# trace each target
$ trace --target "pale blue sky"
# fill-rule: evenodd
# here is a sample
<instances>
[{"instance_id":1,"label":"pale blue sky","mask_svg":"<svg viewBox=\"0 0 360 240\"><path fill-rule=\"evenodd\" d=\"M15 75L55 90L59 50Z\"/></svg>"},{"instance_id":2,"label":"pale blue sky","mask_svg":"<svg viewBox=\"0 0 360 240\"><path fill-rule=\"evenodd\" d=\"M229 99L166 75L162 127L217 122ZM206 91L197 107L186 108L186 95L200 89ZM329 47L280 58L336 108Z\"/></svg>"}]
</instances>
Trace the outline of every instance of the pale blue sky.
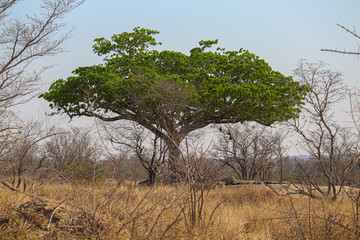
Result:
<instances>
[{"instance_id":1,"label":"pale blue sky","mask_svg":"<svg viewBox=\"0 0 360 240\"><path fill-rule=\"evenodd\" d=\"M358 51L358 41L335 24L339 23L352 29L355 27L360 33L360 0L354 0L277 0L184 0L180 1L170 0L87 0L84 4L63 19L70 27L74 27L73 36L64 46L67 51L54 57L41 60L37 64L57 64L44 75L43 84L44 91L48 88L50 83L60 78L67 78L76 67L96 64L101 62L101 58L92 53L93 39L99 37L110 38L113 34L131 30L137 26L159 30L158 40L164 43L161 49L166 49L180 51L187 53L202 40L219 39L219 46L224 47L229 50L246 49L264 59L276 70L290 76L299 59L307 59L311 61L321 60L330 64L331 70L343 72L345 81L350 86L359 85L360 75L360 59L355 56L343 55L319 51L323 48L334 48ZM43 111L48 111L47 104L41 100L35 100L19 109L26 115ZM40 0L26 0L18 5L17 12L28 12L36 10L39 6Z\"/></svg>"}]
</instances>

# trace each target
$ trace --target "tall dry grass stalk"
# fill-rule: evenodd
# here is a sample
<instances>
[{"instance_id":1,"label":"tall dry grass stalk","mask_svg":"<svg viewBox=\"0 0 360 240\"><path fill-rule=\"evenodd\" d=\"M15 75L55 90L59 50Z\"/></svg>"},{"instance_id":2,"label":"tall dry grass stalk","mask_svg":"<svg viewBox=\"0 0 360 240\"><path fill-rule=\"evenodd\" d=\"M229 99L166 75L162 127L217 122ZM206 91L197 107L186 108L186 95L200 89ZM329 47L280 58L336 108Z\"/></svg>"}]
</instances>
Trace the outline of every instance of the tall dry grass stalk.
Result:
<instances>
[{"instance_id":1,"label":"tall dry grass stalk","mask_svg":"<svg viewBox=\"0 0 360 240\"><path fill-rule=\"evenodd\" d=\"M188 188L181 186L171 186L141 187L125 184L118 186L104 181L99 183L83 184L42 184L35 193L24 193L12 191L5 187L0 187L0 239L359 239L355 202L345 195L340 199L334 202L326 199L312 199L301 196L280 197L264 186L249 186L216 188L209 191L205 199L204 212L199 225L192 227L190 220L191 214L188 205Z\"/></svg>"}]
</instances>

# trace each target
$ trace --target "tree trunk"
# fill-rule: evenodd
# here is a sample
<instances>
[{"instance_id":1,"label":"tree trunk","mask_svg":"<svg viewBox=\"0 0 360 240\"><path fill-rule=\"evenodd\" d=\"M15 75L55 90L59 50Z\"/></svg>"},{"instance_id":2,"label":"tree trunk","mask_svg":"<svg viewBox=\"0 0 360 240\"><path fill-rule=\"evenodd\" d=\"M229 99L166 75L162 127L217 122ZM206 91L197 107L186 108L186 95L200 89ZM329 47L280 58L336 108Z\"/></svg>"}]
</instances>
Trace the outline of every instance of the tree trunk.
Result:
<instances>
[{"instance_id":1,"label":"tree trunk","mask_svg":"<svg viewBox=\"0 0 360 240\"><path fill-rule=\"evenodd\" d=\"M148 184L149 186L153 186L155 183L156 175L156 171L154 169L150 168L148 171Z\"/></svg>"},{"instance_id":2,"label":"tree trunk","mask_svg":"<svg viewBox=\"0 0 360 240\"><path fill-rule=\"evenodd\" d=\"M169 179L170 183L175 183L181 181L185 176L184 166L181 163L181 153L179 147L180 141L177 143L170 141L165 142L167 143L169 151L168 161Z\"/></svg>"},{"instance_id":3,"label":"tree trunk","mask_svg":"<svg viewBox=\"0 0 360 240\"><path fill-rule=\"evenodd\" d=\"M284 158L280 157L280 183L284 182L283 181L283 159Z\"/></svg>"}]
</instances>

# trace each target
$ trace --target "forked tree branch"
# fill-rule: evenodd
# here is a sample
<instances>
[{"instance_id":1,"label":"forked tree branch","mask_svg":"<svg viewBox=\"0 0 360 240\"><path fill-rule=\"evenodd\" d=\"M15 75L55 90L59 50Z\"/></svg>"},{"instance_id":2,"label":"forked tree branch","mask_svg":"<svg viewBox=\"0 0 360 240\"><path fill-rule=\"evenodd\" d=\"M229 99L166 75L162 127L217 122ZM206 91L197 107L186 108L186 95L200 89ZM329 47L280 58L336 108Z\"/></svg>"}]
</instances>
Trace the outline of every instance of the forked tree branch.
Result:
<instances>
[{"instance_id":1,"label":"forked tree branch","mask_svg":"<svg viewBox=\"0 0 360 240\"><path fill-rule=\"evenodd\" d=\"M353 51L347 51L345 50L343 51L335 49L319 49L322 51L328 52L332 52L349 55L358 55L359 57L360 53L360 47L357 52ZM355 30L353 30L353 31L342 25L338 24L336 25L340 27L343 29L347 32L351 34L357 38L360 39L360 36L356 34Z\"/></svg>"}]
</instances>

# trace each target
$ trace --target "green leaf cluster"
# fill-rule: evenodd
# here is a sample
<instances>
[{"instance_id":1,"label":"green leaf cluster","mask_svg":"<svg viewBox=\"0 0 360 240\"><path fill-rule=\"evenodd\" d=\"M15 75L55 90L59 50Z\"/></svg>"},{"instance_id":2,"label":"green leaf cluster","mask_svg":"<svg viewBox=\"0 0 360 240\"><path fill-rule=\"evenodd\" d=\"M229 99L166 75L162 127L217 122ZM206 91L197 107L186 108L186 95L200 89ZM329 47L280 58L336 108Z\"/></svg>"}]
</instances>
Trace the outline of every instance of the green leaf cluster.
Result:
<instances>
[{"instance_id":1,"label":"green leaf cluster","mask_svg":"<svg viewBox=\"0 0 360 240\"><path fill-rule=\"evenodd\" d=\"M161 44L153 37L160 32L138 27L132 31L114 35L110 40L103 38L97 38L93 47L95 53L105 58L103 64L77 68L69 78L56 80L41 97L47 100L55 113L67 113L70 117L79 116L94 116L106 121L113 121L124 119L135 121L154 132L161 129L168 134L179 135L181 140L187 133L212 123L232 123L250 121L255 121L267 125L297 117L300 111L306 89L290 77L273 70L268 63L254 54L242 49L238 51L229 51L219 47L214 51L208 50L213 46L217 45L218 41L200 41L200 45L190 50L189 54L167 50L157 51L156 46Z\"/></svg>"}]
</instances>

